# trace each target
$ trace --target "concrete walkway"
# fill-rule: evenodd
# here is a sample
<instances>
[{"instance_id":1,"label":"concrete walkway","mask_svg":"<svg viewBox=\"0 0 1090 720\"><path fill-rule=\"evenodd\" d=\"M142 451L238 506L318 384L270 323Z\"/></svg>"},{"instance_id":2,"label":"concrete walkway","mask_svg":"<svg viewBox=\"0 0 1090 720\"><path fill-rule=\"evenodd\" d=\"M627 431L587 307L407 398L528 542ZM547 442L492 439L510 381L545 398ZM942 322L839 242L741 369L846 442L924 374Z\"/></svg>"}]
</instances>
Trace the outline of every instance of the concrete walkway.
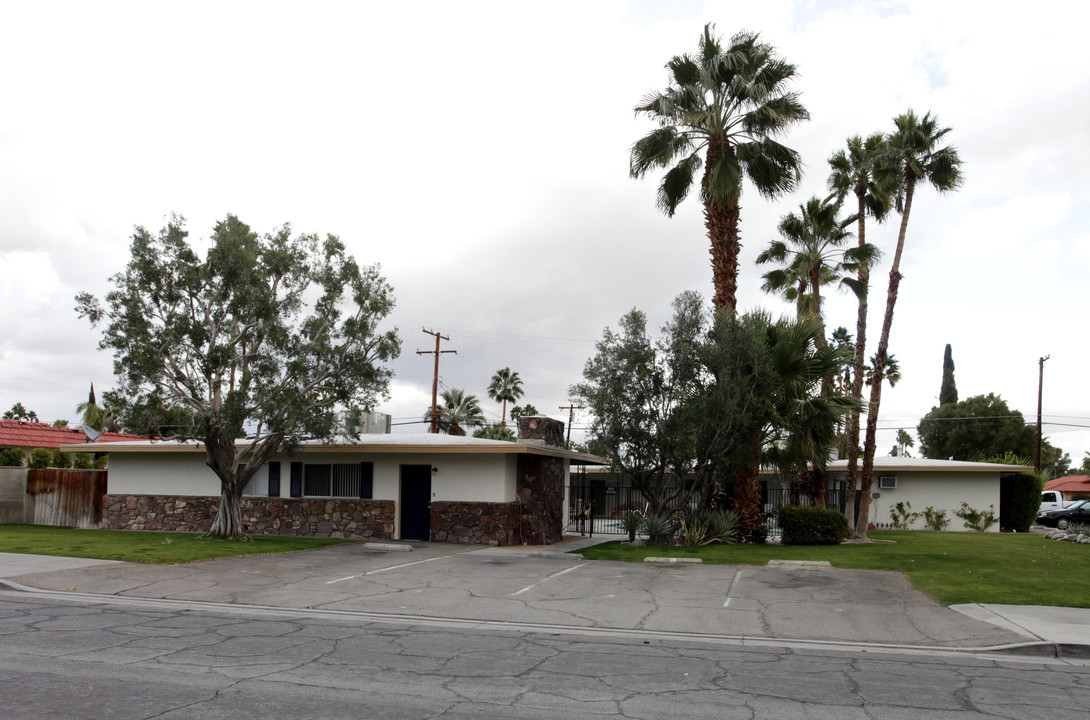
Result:
<instances>
[{"instance_id":1,"label":"concrete walkway","mask_svg":"<svg viewBox=\"0 0 1090 720\"><path fill-rule=\"evenodd\" d=\"M594 537L544 548L503 548L423 543L401 544L340 546L298 553L239 557L178 565L153 565L0 553L0 583L15 589L38 590L85 598L104 595L178 602L229 604L381 616L408 622L454 620L509 627L544 628L561 631L605 631L716 638L744 643L813 643L929 650L993 651L1090 657L1090 610L996 605L941 606L914 589L899 573L807 566L658 565L585 561L571 552L611 539Z\"/></svg>"}]
</instances>

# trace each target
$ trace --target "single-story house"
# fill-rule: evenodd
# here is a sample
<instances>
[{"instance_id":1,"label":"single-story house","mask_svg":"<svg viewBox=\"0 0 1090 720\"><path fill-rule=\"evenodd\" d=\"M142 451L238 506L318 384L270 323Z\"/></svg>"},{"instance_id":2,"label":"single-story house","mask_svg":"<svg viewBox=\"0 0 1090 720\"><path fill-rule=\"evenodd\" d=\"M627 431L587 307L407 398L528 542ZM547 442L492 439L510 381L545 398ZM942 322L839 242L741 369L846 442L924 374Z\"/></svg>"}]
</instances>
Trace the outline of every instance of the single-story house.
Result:
<instances>
[{"instance_id":1,"label":"single-story house","mask_svg":"<svg viewBox=\"0 0 1090 720\"><path fill-rule=\"evenodd\" d=\"M883 525L892 523L891 511L897 503L905 503L913 513L922 513L928 506L944 511L950 520L949 531L965 530L962 520L954 514L964 502L979 512L993 508L998 519L1000 508L1000 478L1002 474L1027 472L1033 469L1020 465L958 461L905 457L875 458L872 487L872 500L868 522ZM827 485L834 493L839 490L842 495L846 482L847 460L838 460L828 464ZM777 475L761 477L771 487L781 487L781 482ZM913 529L927 529L922 517L909 526ZM999 532L998 523L989 530Z\"/></svg>"},{"instance_id":2,"label":"single-story house","mask_svg":"<svg viewBox=\"0 0 1090 720\"><path fill-rule=\"evenodd\" d=\"M1047 491L1056 491L1060 493L1063 500L1068 502L1085 499L1090 499L1090 476L1084 475L1078 475L1055 478L1047 482L1043 489Z\"/></svg>"},{"instance_id":3,"label":"single-story house","mask_svg":"<svg viewBox=\"0 0 1090 720\"><path fill-rule=\"evenodd\" d=\"M519 442L508 442L438 434L372 434L344 443L305 442L293 455L278 454L257 471L245 491L241 514L248 533L328 537L424 540L502 545L555 543L561 541L567 517L566 492L572 467L605 462L595 456L563 449L563 423L543 417L519 419ZM208 530L220 503L220 480L205 464L206 448L199 442L146 441L111 443L107 494L104 500L103 527L119 529L199 531Z\"/></svg>"},{"instance_id":4,"label":"single-story house","mask_svg":"<svg viewBox=\"0 0 1090 720\"><path fill-rule=\"evenodd\" d=\"M17 420L0 420L0 449L17 448L22 449L28 456L34 448L57 449L67 445L65 452L106 452L100 448L86 447L71 447L77 444L108 443L147 439L143 436L123 433L107 432L99 433L83 426L58 428L46 423Z\"/></svg>"}]
</instances>

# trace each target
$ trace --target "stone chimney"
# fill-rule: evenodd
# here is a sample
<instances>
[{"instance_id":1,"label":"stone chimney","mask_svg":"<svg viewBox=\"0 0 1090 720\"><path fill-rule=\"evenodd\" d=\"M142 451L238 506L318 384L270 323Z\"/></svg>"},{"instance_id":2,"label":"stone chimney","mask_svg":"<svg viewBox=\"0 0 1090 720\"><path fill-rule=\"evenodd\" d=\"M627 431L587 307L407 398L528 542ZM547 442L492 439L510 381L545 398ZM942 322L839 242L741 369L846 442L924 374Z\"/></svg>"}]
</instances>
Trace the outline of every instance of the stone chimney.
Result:
<instances>
[{"instance_id":1,"label":"stone chimney","mask_svg":"<svg viewBox=\"0 0 1090 720\"><path fill-rule=\"evenodd\" d=\"M542 441L547 445L564 448L564 423L558 420L542 416L520 417L518 423L518 440L533 441Z\"/></svg>"}]
</instances>

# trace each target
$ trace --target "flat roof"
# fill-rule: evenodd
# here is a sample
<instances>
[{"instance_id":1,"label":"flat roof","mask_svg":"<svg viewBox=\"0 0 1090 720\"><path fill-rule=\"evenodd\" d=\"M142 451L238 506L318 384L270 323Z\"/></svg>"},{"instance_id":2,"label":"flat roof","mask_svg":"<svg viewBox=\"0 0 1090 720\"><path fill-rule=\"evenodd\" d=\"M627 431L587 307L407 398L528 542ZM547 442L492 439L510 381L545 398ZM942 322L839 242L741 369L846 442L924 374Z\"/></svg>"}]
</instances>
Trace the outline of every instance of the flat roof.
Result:
<instances>
[{"instance_id":1,"label":"flat roof","mask_svg":"<svg viewBox=\"0 0 1090 720\"><path fill-rule=\"evenodd\" d=\"M441 454L529 454L563 458L580 465L595 465L608 464L607 460L591 454L570 451L566 449L526 440L515 442L439 434L422 433L418 434L365 434L356 439L345 439L332 442L313 440L304 441L299 448L299 453L356 453L363 452L375 454L408 453ZM195 440L180 441L172 440L147 440L126 442L88 443L61 446L66 451L124 453L189 453L205 451L205 444ZM235 446L242 449L249 444L248 439L238 439ZM101 449L91 449L100 444Z\"/></svg>"}]
</instances>

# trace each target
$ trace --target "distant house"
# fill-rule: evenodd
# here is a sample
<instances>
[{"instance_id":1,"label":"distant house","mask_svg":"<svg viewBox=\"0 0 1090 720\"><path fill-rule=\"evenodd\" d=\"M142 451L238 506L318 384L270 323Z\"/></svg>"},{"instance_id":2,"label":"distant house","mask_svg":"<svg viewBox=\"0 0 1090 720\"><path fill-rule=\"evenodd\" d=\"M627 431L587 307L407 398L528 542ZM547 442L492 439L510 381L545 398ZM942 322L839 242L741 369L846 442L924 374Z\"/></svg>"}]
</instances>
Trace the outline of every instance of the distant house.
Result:
<instances>
[{"instance_id":1,"label":"distant house","mask_svg":"<svg viewBox=\"0 0 1090 720\"><path fill-rule=\"evenodd\" d=\"M921 513L928 507L945 511L950 523L948 530L958 531L965 530L963 522L953 514L964 502L977 511L993 508L998 518L1000 507L1000 478L1002 474L1031 471L1029 467L1018 465L941 460L905 457L875 458L870 516L867 522L883 525L892 523L891 510L898 502L911 506L911 511ZM840 460L829 463L827 481L831 494L844 509L843 493L846 483L847 460ZM784 487L779 476L762 476L769 490ZM911 525L911 529L927 529L924 521L920 518ZM1000 531L997 523L990 531Z\"/></svg>"},{"instance_id":2,"label":"distant house","mask_svg":"<svg viewBox=\"0 0 1090 720\"><path fill-rule=\"evenodd\" d=\"M546 418L532 417L520 418L518 443L434 434L368 434L344 443L305 442L294 455L278 454L257 471L243 495L243 520L247 531L254 534L437 541L497 545L546 544L561 541L568 514L566 492L573 466L602 463L598 457L563 449L563 423ZM220 503L220 480L205 464L206 448L198 442L148 441L111 443L107 494L104 502L103 527L139 530L205 531L209 528Z\"/></svg>"},{"instance_id":3,"label":"distant house","mask_svg":"<svg viewBox=\"0 0 1090 720\"><path fill-rule=\"evenodd\" d=\"M1043 489L1047 491L1059 491L1064 501L1070 501L1086 499L1090 499L1090 476L1084 475L1070 476L1056 478L1047 482Z\"/></svg>"},{"instance_id":4,"label":"distant house","mask_svg":"<svg viewBox=\"0 0 1090 720\"><path fill-rule=\"evenodd\" d=\"M70 428L57 428L45 423L16 420L0 420L0 449L19 448L29 454L35 448L57 449L67 445L145 440L145 436L131 434L110 432L98 433L82 426ZM104 452L101 448L89 448L69 449L68 452Z\"/></svg>"}]
</instances>

